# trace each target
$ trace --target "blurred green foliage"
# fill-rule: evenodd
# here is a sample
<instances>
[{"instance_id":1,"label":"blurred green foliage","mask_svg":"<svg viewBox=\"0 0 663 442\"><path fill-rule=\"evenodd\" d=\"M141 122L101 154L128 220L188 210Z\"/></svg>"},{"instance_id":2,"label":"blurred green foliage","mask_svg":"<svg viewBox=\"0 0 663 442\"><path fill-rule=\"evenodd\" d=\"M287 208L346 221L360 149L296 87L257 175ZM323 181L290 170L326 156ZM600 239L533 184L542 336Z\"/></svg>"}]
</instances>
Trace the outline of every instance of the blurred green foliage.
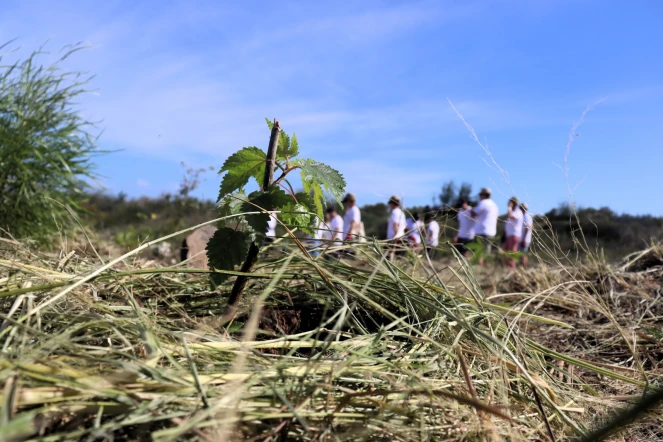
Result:
<instances>
[{"instance_id":1,"label":"blurred green foliage","mask_svg":"<svg viewBox=\"0 0 663 442\"><path fill-rule=\"evenodd\" d=\"M69 212L79 212L90 182L94 180L92 156L99 153L90 132L92 125L81 116L77 108L77 102L86 91L88 77L80 73L64 71L61 67L62 62L82 47L74 46L67 49L56 62L48 66L39 64L44 52L35 51L26 58L10 63L0 59L0 235L45 241L49 235L72 224L73 218ZM0 51L8 49L6 45L0 47Z\"/></svg>"}]
</instances>

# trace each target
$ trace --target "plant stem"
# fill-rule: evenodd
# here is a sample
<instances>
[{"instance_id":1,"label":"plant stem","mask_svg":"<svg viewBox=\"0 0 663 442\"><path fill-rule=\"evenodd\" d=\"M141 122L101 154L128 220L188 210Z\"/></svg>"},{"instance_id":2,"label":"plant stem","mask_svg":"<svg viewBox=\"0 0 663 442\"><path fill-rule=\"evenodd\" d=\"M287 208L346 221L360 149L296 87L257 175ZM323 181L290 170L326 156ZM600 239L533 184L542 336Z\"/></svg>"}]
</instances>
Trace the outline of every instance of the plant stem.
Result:
<instances>
[{"instance_id":1,"label":"plant stem","mask_svg":"<svg viewBox=\"0 0 663 442\"><path fill-rule=\"evenodd\" d=\"M276 161L276 156L279 136L280 130L280 126L279 122L275 120L272 129L267 153L266 158L266 164L264 177L263 182L263 190L266 190L273 182L274 173L274 169Z\"/></svg>"},{"instance_id":2,"label":"plant stem","mask_svg":"<svg viewBox=\"0 0 663 442\"><path fill-rule=\"evenodd\" d=\"M272 128L266 159L265 173L263 183L263 191L273 184L274 173L274 169L276 162L276 157L280 128L279 122L276 119ZM223 315L224 321L232 319L237 309L237 305L245 288L248 281L248 276L238 276L234 284ZM259 251L259 246L253 241L250 246L246 259L241 268L241 273L250 273L258 257Z\"/></svg>"}]
</instances>

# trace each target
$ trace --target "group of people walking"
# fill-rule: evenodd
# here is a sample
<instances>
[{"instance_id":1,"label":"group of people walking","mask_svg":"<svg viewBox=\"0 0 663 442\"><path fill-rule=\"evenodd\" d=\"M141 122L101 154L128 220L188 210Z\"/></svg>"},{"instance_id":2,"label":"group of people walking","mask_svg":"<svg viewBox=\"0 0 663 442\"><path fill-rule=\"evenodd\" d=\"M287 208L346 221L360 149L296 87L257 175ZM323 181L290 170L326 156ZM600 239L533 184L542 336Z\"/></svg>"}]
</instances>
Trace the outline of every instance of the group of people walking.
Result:
<instances>
[{"instance_id":1,"label":"group of people walking","mask_svg":"<svg viewBox=\"0 0 663 442\"><path fill-rule=\"evenodd\" d=\"M479 257L479 263L483 264L483 255L491 253L496 237L499 212L497 204L491 199L492 193L489 188L483 188L479 195L479 202L473 208L468 200L461 200L457 216L459 226L457 234L453 238L454 245L461 254L468 256L471 251L470 243L480 244L485 252ZM439 244L440 228L432 213L425 213L423 221L418 212L407 218L401 206L401 199L397 196L393 196L388 200L389 212L386 235L393 244L410 247L415 249L424 248L430 254L434 254ZM333 205L327 208L324 218L317 220L311 240L314 254L318 254L322 246L341 246L345 241L366 242L365 233L360 210L356 203L356 196L349 192L342 201L345 213L341 216ZM533 220L525 203L520 204L517 197L509 199L502 249L507 252L527 252L532 239ZM268 227L267 238L273 238L276 224L273 214ZM508 267L516 268L516 260L512 257L507 257L505 262ZM527 266L527 258L524 254L522 261L523 265Z\"/></svg>"},{"instance_id":2,"label":"group of people walking","mask_svg":"<svg viewBox=\"0 0 663 442\"><path fill-rule=\"evenodd\" d=\"M454 239L454 243L461 254L468 255L467 245L471 243L478 243L483 246L486 254L490 254L497 234L497 226L499 211L497 204L491 199L492 193L489 188L483 188L479 195L479 202L475 207L471 207L468 200L462 200L458 215L459 229ZM526 253L529 249L532 238L533 220L526 203L519 204L517 197L512 197L508 202L506 222L502 249L507 252L521 252ZM516 260L512 257L506 257L507 267L516 268ZM523 266L527 266L527 256L523 255L522 261ZM479 264L483 264L483 255L479 260Z\"/></svg>"}]
</instances>

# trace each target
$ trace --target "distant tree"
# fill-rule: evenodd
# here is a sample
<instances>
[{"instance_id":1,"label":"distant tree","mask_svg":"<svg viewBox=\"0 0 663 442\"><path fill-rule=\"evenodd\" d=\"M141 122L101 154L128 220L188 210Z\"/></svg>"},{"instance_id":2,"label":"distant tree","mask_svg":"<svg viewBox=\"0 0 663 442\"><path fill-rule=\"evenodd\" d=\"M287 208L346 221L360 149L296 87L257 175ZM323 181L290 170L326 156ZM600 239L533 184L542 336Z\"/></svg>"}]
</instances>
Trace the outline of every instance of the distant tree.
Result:
<instances>
[{"instance_id":1,"label":"distant tree","mask_svg":"<svg viewBox=\"0 0 663 442\"><path fill-rule=\"evenodd\" d=\"M458 194L458 200L460 200L467 199L468 201L472 202L472 185L466 182L463 182L460 187Z\"/></svg>"},{"instance_id":2,"label":"distant tree","mask_svg":"<svg viewBox=\"0 0 663 442\"><path fill-rule=\"evenodd\" d=\"M440 202L440 204L443 208L451 206L455 204L458 198L457 189L456 183L452 180L445 183L442 187L441 192L438 197Z\"/></svg>"},{"instance_id":3,"label":"distant tree","mask_svg":"<svg viewBox=\"0 0 663 442\"><path fill-rule=\"evenodd\" d=\"M62 61L81 47L72 48L51 66L41 66L38 59L42 52L35 51L26 60L19 60L12 64L0 63L0 145L0 227L14 237L30 237L42 240L70 220L68 208L78 212L86 196L84 192L90 187L90 181L94 180L92 156L99 152L89 131L91 124L80 116L77 101L86 91L87 78L78 73L65 72L59 66Z\"/></svg>"}]
</instances>

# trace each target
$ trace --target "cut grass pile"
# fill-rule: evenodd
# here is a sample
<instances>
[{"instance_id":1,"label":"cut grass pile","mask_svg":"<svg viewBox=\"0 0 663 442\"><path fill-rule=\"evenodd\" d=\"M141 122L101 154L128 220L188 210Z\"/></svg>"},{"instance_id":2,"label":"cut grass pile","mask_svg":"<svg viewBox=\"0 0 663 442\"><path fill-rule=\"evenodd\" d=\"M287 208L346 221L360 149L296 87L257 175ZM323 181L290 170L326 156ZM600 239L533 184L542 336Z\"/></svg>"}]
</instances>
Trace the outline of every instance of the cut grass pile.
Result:
<instances>
[{"instance_id":1,"label":"cut grass pile","mask_svg":"<svg viewBox=\"0 0 663 442\"><path fill-rule=\"evenodd\" d=\"M506 440L513 441L567 439L585 433L598 417L634 398L604 394L609 386L634 396L660 382L661 363L647 362L642 342L627 332L620 316L612 314L605 294L577 283L579 275L543 276L539 269L509 280L525 285L544 279L534 290L511 290L508 297L485 291L470 266L460 262L441 272L420 258L389 263L376 243L362 246L353 259L312 260L299 251L284 254L274 251L253 273L236 318L228 324L218 322L234 278L212 291L206 271L179 267L158 268L127 257L112 265L98 257L42 255L16 242L1 242L0 297L2 304L0 379L3 386L1 423L3 440L325 440ZM632 360L608 360L598 352L553 344L541 331L572 335L580 330L568 314L551 314L580 304L589 311L601 310L610 314L603 337L613 330L609 344L630 348ZM660 290L658 298L649 301L648 327L660 329ZM646 335L660 345L660 335L650 332Z\"/></svg>"}]
</instances>

